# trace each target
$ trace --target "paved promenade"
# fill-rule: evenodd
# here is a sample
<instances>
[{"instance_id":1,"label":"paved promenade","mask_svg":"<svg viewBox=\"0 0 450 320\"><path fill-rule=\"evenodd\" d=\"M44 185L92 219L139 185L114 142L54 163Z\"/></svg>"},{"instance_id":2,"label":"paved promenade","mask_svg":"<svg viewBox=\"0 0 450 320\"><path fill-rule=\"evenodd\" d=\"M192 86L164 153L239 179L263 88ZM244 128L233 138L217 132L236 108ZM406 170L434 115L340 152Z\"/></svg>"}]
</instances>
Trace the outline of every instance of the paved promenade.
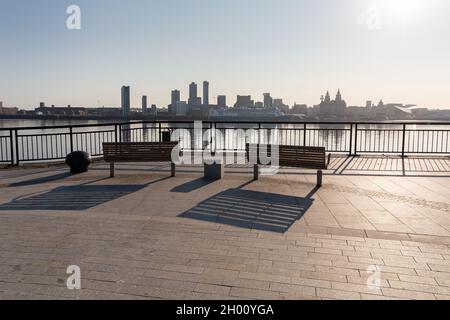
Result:
<instances>
[{"instance_id":1,"label":"paved promenade","mask_svg":"<svg viewBox=\"0 0 450 320\"><path fill-rule=\"evenodd\" d=\"M213 182L203 180L198 167L181 167L176 178L169 178L168 165L127 164L117 166L116 177L110 180L108 167L101 163L95 164L88 173L70 177L64 167L0 170L0 299L297 299L450 299L450 160L444 158L437 160L382 158L376 160L363 158L335 158L321 188L315 188L315 175L312 171L283 170L281 174L252 182L251 168L242 167L227 168L226 179ZM81 268L81 290L68 290L66 268L74 264ZM377 286L368 286L368 280L378 269L381 278Z\"/></svg>"}]
</instances>

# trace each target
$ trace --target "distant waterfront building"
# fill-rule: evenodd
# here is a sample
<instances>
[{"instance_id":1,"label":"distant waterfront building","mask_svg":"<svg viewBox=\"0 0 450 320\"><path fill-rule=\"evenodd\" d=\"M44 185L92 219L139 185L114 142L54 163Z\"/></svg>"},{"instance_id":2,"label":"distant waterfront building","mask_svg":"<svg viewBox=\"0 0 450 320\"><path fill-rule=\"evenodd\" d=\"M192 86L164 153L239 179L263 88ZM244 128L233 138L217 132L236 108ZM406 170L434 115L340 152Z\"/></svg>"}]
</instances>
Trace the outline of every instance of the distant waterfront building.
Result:
<instances>
[{"instance_id":1,"label":"distant waterfront building","mask_svg":"<svg viewBox=\"0 0 450 320\"><path fill-rule=\"evenodd\" d=\"M157 116L158 112L157 106L154 104L152 104L150 114L153 116Z\"/></svg>"},{"instance_id":2,"label":"distant waterfront building","mask_svg":"<svg viewBox=\"0 0 450 320\"><path fill-rule=\"evenodd\" d=\"M273 108L273 100L270 94L271 93L264 93L264 108Z\"/></svg>"},{"instance_id":3,"label":"distant waterfront building","mask_svg":"<svg viewBox=\"0 0 450 320\"><path fill-rule=\"evenodd\" d=\"M103 117L120 117L121 113L121 109L116 107L103 107L99 108L86 109L87 111L87 115Z\"/></svg>"},{"instance_id":4,"label":"distant waterfront building","mask_svg":"<svg viewBox=\"0 0 450 320\"><path fill-rule=\"evenodd\" d=\"M82 107L72 107L69 105L66 107L56 107L53 105L50 107L40 107L35 109L35 114L37 115L52 116L86 116L88 113L87 109Z\"/></svg>"},{"instance_id":5,"label":"distant waterfront building","mask_svg":"<svg viewBox=\"0 0 450 320\"><path fill-rule=\"evenodd\" d=\"M190 109L195 109L193 108L197 107L198 100L197 89L197 84L193 82L189 85L189 97L188 104Z\"/></svg>"},{"instance_id":6,"label":"distant waterfront building","mask_svg":"<svg viewBox=\"0 0 450 320\"><path fill-rule=\"evenodd\" d=\"M19 112L18 108L14 108L4 107L2 101L0 101L0 115L15 115Z\"/></svg>"},{"instance_id":7,"label":"distant waterfront building","mask_svg":"<svg viewBox=\"0 0 450 320\"><path fill-rule=\"evenodd\" d=\"M330 117L334 118L339 117L344 117L345 115L346 107L347 107L346 103L342 98L342 96L339 89L338 91L335 100L331 100L329 92L326 93L325 97L322 96L321 102L319 106L320 110L320 116L325 117Z\"/></svg>"},{"instance_id":8,"label":"distant waterfront building","mask_svg":"<svg viewBox=\"0 0 450 320\"><path fill-rule=\"evenodd\" d=\"M289 106L284 104L282 99L274 99L273 102L273 108L275 108L283 112L288 113L289 109Z\"/></svg>"},{"instance_id":9,"label":"distant waterfront building","mask_svg":"<svg viewBox=\"0 0 450 320\"><path fill-rule=\"evenodd\" d=\"M173 113L172 114L176 113L176 108L177 104L180 100L181 98L180 91L178 90L173 90L171 93L171 103L169 107L169 113Z\"/></svg>"},{"instance_id":10,"label":"distant waterfront building","mask_svg":"<svg viewBox=\"0 0 450 320\"><path fill-rule=\"evenodd\" d=\"M178 101L176 104L175 110L175 114L178 116L186 116L188 112L188 103L187 105L186 101Z\"/></svg>"},{"instance_id":11,"label":"distant waterfront building","mask_svg":"<svg viewBox=\"0 0 450 320\"><path fill-rule=\"evenodd\" d=\"M290 111L291 114L300 114L307 115L308 113L308 106L305 104L297 104L295 103L293 107Z\"/></svg>"},{"instance_id":12,"label":"distant waterfront building","mask_svg":"<svg viewBox=\"0 0 450 320\"><path fill-rule=\"evenodd\" d=\"M227 107L226 102L226 96L224 95L219 95L217 98L217 104L219 108L225 108Z\"/></svg>"},{"instance_id":13,"label":"distant waterfront building","mask_svg":"<svg viewBox=\"0 0 450 320\"><path fill-rule=\"evenodd\" d=\"M254 106L254 100L251 99L251 95L244 96L238 95L237 98L237 100L234 106L236 108L253 108Z\"/></svg>"},{"instance_id":14,"label":"distant waterfront building","mask_svg":"<svg viewBox=\"0 0 450 320\"><path fill-rule=\"evenodd\" d=\"M121 106L122 116L129 116L130 112L130 87L128 86L123 86L121 90Z\"/></svg>"},{"instance_id":15,"label":"distant waterfront building","mask_svg":"<svg viewBox=\"0 0 450 320\"><path fill-rule=\"evenodd\" d=\"M372 101L368 100L367 102L366 100L366 108L372 108Z\"/></svg>"},{"instance_id":16,"label":"distant waterfront building","mask_svg":"<svg viewBox=\"0 0 450 320\"><path fill-rule=\"evenodd\" d=\"M204 81L203 84L203 106L208 107L209 105L209 83L208 81Z\"/></svg>"},{"instance_id":17,"label":"distant waterfront building","mask_svg":"<svg viewBox=\"0 0 450 320\"><path fill-rule=\"evenodd\" d=\"M142 96L142 113L143 115L147 115L147 96L143 95L145 96Z\"/></svg>"}]
</instances>

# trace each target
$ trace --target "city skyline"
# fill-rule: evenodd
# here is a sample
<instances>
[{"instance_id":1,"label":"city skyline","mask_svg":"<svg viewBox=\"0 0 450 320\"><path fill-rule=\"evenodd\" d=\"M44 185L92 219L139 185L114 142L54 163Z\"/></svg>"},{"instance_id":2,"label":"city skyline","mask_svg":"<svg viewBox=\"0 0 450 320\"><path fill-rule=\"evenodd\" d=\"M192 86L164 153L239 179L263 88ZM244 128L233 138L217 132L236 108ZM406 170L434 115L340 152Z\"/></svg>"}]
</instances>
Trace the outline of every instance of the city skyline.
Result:
<instances>
[{"instance_id":1,"label":"city skyline","mask_svg":"<svg viewBox=\"0 0 450 320\"><path fill-rule=\"evenodd\" d=\"M38 102L40 107L63 107L67 106L71 107L98 108L106 107L111 108L117 108L123 110L128 110L124 113L129 113L131 108L138 109L146 109L149 103L156 106L160 109L165 109L169 111L179 103L185 103L189 108L202 107L208 108L213 106L225 108L247 107L262 108L272 108L281 103L285 106L291 109L299 105L310 107L315 107L319 106L324 102L330 102L330 94L333 90L327 89L320 94L316 102L311 104L304 103L300 101L296 101L291 104L285 104L284 97L273 97L271 93L267 92L254 96L250 94L241 95L237 94L230 97L221 94L215 95L212 100L209 95L210 89L210 82L206 80L202 82L202 90L199 90L198 84L194 81L186 85L187 88L185 96L181 93L184 91L179 88L171 90L168 94L168 104L160 105L156 105L146 93L137 92L133 92L133 88L129 85L123 85L118 98L118 102L112 105L104 105L100 106L88 105L80 106L69 103L58 105L43 101ZM374 106L377 102L382 104L385 102L383 98L379 98L374 100L366 99L363 103L356 105L345 105L347 106L364 108L369 103ZM413 104L409 104L400 101L393 103L388 101L387 103L391 105L403 105L409 107L420 108L420 106ZM341 102L342 96L342 90L338 88L336 94L336 100ZM27 110L36 106L16 106ZM132 104L131 101L136 101L136 104ZM205 104L205 96L207 99ZM428 109L433 110L433 108Z\"/></svg>"},{"instance_id":2,"label":"city skyline","mask_svg":"<svg viewBox=\"0 0 450 320\"><path fill-rule=\"evenodd\" d=\"M402 1L371 0L315 1L233 1L211 4L204 0L180 1L134 1L133 6L123 1L77 1L82 13L81 30L69 30L65 27L67 1L54 2L46 0L36 2L3 0L0 5L0 36L3 42L0 99L6 107L34 107L42 100L56 105L91 106L119 106L117 88L125 83L133 88L130 106L140 106L142 95L147 95L151 103L163 107L170 104L170 91L179 87L181 96L186 97L189 93L185 84L195 80L201 88L203 78L213 84L209 89L209 100L215 104L218 95L226 95L230 105L237 95L250 95L260 101L263 93L270 91L273 97L282 97L290 107L296 102L311 105L317 104L323 91L344 90L348 105L364 105L366 100L411 104L432 108L450 108L450 97L447 93L450 82L448 77L450 44L439 37L450 30L450 23L446 17L450 4L441 0L424 0Z\"/></svg>"}]
</instances>

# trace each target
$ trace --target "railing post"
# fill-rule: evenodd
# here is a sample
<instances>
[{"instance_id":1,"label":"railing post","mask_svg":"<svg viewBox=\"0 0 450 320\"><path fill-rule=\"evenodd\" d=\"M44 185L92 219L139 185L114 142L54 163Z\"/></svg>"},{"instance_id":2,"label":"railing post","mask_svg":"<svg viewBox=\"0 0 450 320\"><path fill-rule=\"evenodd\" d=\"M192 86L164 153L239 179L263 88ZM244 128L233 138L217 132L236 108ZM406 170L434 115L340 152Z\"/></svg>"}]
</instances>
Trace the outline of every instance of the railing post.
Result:
<instances>
[{"instance_id":1,"label":"railing post","mask_svg":"<svg viewBox=\"0 0 450 320\"><path fill-rule=\"evenodd\" d=\"M215 124L216 123L210 122L210 144L211 152L216 151L217 143L215 132L216 127ZM214 134L214 139L213 138L213 132ZM213 143L213 139L214 141L214 145ZM214 131L213 129L214 127Z\"/></svg>"},{"instance_id":2,"label":"railing post","mask_svg":"<svg viewBox=\"0 0 450 320\"><path fill-rule=\"evenodd\" d=\"M349 149L349 156L352 156L353 152L353 146L352 148L353 140L353 125L351 122L350 127L350 132Z\"/></svg>"},{"instance_id":3,"label":"railing post","mask_svg":"<svg viewBox=\"0 0 450 320\"><path fill-rule=\"evenodd\" d=\"M70 152L72 153L74 152L73 137L73 128L71 127L69 127L70 137Z\"/></svg>"},{"instance_id":4,"label":"railing post","mask_svg":"<svg viewBox=\"0 0 450 320\"><path fill-rule=\"evenodd\" d=\"M262 126L260 122L258 124L258 145L262 144L261 143L261 132Z\"/></svg>"},{"instance_id":5,"label":"railing post","mask_svg":"<svg viewBox=\"0 0 450 320\"><path fill-rule=\"evenodd\" d=\"M403 124L403 128L402 141L402 153L401 157L404 158L405 158L405 151L406 135L406 124Z\"/></svg>"},{"instance_id":6,"label":"railing post","mask_svg":"<svg viewBox=\"0 0 450 320\"><path fill-rule=\"evenodd\" d=\"M162 131L161 122L159 122L159 142L162 142Z\"/></svg>"},{"instance_id":7,"label":"railing post","mask_svg":"<svg viewBox=\"0 0 450 320\"><path fill-rule=\"evenodd\" d=\"M307 123L304 123L304 136L303 143L303 147L306 147L306 142L307 138L306 140L307 132Z\"/></svg>"},{"instance_id":8,"label":"railing post","mask_svg":"<svg viewBox=\"0 0 450 320\"><path fill-rule=\"evenodd\" d=\"M358 156L358 151L357 147L358 139L358 124L355 124L355 140L354 147L355 153L354 151L354 156Z\"/></svg>"},{"instance_id":9,"label":"railing post","mask_svg":"<svg viewBox=\"0 0 450 320\"><path fill-rule=\"evenodd\" d=\"M10 151L11 161L11 165L14 166L14 142L13 131L12 129L8 132L10 132Z\"/></svg>"},{"instance_id":10,"label":"railing post","mask_svg":"<svg viewBox=\"0 0 450 320\"><path fill-rule=\"evenodd\" d=\"M118 128L119 130L119 142L122 142L123 141L122 132L122 124L119 124Z\"/></svg>"},{"instance_id":11,"label":"railing post","mask_svg":"<svg viewBox=\"0 0 450 320\"><path fill-rule=\"evenodd\" d=\"M118 126L116 123L115 128L115 143L116 143L120 142L118 140Z\"/></svg>"},{"instance_id":12,"label":"railing post","mask_svg":"<svg viewBox=\"0 0 450 320\"><path fill-rule=\"evenodd\" d=\"M18 131L17 129L13 130L15 131L15 144L16 150L15 148L16 158L16 166L19 166L20 161L19 156L19 145L18 141L19 139L18 135Z\"/></svg>"}]
</instances>

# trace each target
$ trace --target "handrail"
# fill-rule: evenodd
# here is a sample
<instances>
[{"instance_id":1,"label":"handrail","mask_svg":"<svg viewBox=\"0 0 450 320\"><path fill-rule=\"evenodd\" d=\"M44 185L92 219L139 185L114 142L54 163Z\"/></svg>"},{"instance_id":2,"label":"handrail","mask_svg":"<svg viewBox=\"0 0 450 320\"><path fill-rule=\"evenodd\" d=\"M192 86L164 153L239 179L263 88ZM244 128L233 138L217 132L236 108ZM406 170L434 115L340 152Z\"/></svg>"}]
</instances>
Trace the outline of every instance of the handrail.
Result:
<instances>
[{"instance_id":1,"label":"handrail","mask_svg":"<svg viewBox=\"0 0 450 320\"><path fill-rule=\"evenodd\" d=\"M8 127L0 128L0 131L17 130L29 130L52 129L58 129L98 127L121 125L146 124L161 124L165 123L174 124L180 124L193 123L196 121L201 121L205 124L292 124L301 125L306 124L315 125L313 124L322 125L400 125L435 125L437 126L442 125L450 125L450 121L407 121L403 120L389 121L284 121L274 120L276 121L264 120L260 121L244 120L184 120L143 120L137 121L132 120L128 121L114 122L91 124L76 124L51 126L13 127ZM33 119L37 121L41 119Z\"/></svg>"}]
</instances>

